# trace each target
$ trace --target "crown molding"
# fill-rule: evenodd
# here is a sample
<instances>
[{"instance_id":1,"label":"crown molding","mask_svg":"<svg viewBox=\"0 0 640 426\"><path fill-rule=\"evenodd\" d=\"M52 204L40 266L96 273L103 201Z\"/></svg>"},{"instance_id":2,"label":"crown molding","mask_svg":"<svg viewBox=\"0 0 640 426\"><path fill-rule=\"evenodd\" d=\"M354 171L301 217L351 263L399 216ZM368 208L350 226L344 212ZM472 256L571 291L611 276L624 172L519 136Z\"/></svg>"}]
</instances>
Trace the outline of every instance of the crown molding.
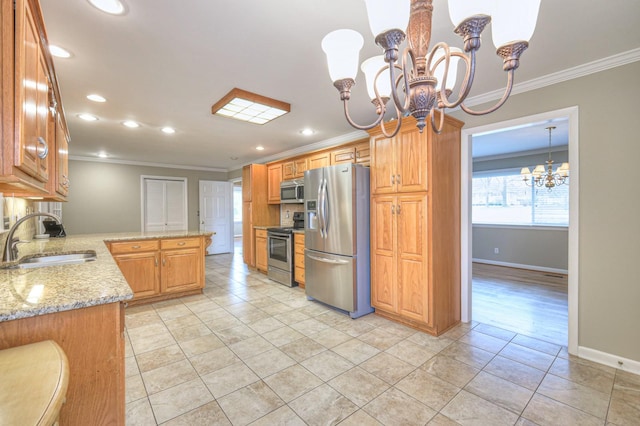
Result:
<instances>
[{"instance_id":1,"label":"crown molding","mask_svg":"<svg viewBox=\"0 0 640 426\"><path fill-rule=\"evenodd\" d=\"M226 173L230 170L219 168L212 168L193 166L179 165L160 163L155 163L136 161L125 160L107 159L79 156L69 156L69 160L80 161L117 164L151 167L166 168L172 169L193 170L213 172L222 172Z\"/></svg>"},{"instance_id":2,"label":"crown molding","mask_svg":"<svg viewBox=\"0 0 640 426\"><path fill-rule=\"evenodd\" d=\"M574 67L520 83L514 85L511 95L522 93L539 89L548 86L599 72L620 66L626 65L640 60L640 48L634 49ZM500 99L504 92L504 88L469 98L464 103L468 106L473 106Z\"/></svg>"},{"instance_id":3,"label":"crown molding","mask_svg":"<svg viewBox=\"0 0 640 426\"><path fill-rule=\"evenodd\" d=\"M549 152L554 153L568 152L568 145L563 145L554 147L550 150L547 148L543 148L525 151L521 151L477 157L473 157L473 162L482 162L495 160L508 159L529 156L533 155L548 154Z\"/></svg>"}]
</instances>

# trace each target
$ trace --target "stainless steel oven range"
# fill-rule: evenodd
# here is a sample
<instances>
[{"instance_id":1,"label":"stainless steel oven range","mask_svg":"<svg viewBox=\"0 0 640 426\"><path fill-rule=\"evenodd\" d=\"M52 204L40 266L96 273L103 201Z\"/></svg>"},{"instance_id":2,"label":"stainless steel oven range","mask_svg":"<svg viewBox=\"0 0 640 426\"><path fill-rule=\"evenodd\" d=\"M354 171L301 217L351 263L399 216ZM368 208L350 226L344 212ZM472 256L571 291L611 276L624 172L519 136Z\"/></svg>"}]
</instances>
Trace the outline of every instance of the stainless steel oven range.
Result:
<instances>
[{"instance_id":1,"label":"stainless steel oven range","mask_svg":"<svg viewBox=\"0 0 640 426\"><path fill-rule=\"evenodd\" d=\"M267 228L267 238L268 277L275 281L290 287L294 287L295 283L293 273L294 269L293 252L294 254L293 243L293 228Z\"/></svg>"},{"instance_id":2,"label":"stainless steel oven range","mask_svg":"<svg viewBox=\"0 0 640 426\"><path fill-rule=\"evenodd\" d=\"M294 278L294 241L293 234L294 230L304 231L305 223L304 211L293 212L293 227L271 228L267 228L267 251L268 277L280 283L290 287L296 286Z\"/></svg>"}]
</instances>

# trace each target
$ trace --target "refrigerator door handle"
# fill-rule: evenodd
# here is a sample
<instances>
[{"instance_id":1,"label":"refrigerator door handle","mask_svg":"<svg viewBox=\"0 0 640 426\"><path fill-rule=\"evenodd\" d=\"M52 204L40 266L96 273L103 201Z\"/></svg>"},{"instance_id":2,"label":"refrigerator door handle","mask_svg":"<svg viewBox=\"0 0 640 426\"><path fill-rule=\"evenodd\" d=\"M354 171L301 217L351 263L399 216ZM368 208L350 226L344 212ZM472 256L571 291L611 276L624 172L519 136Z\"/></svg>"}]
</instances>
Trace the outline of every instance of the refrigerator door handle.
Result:
<instances>
[{"instance_id":1,"label":"refrigerator door handle","mask_svg":"<svg viewBox=\"0 0 640 426\"><path fill-rule=\"evenodd\" d=\"M329 237L328 236L328 232L330 212L330 207L328 202L327 185L327 181L328 180L324 179L323 194L323 203L322 207L323 225L325 238Z\"/></svg>"},{"instance_id":2,"label":"refrigerator door handle","mask_svg":"<svg viewBox=\"0 0 640 426\"><path fill-rule=\"evenodd\" d=\"M321 181L318 187L318 193L317 197L318 201L318 208L317 212L319 229L321 238L324 238L324 223L322 214L323 194L323 187L324 181Z\"/></svg>"},{"instance_id":3,"label":"refrigerator door handle","mask_svg":"<svg viewBox=\"0 0 640 426\"><path fill-rule=\"evenodd\" d=\"M308 254L307 255L309 258L320 262L332 264L347 264L350 262L348 261L342 260L338 260L322 258Z\"/></svg>"}]
</instances>

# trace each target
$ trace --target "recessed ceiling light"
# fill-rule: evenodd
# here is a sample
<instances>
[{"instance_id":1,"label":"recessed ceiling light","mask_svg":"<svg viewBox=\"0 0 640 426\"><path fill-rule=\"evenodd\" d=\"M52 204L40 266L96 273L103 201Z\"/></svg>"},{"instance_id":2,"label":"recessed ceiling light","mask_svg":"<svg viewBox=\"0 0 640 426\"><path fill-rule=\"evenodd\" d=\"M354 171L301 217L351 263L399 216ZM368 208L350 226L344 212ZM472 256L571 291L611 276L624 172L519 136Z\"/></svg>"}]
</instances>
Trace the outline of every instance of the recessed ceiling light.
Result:
<instances>
[{"instance_id":1,"label":"recessed ceiling light","mask_svg":"<svg viewBox=\"0 0 640 426\"><path fill-rule=\"evenodd\" d=\"M125 126L130 128L134 128L141 127L139 126L141 125L136 122L131 120L127 120L122 123Z\"/></svg>"},{"instance_id":2,"label":"recessed ceiling light","mask_svg":"<svg viewBox=\"0 0 640 426\"><path fill-rule=\"evenodd\" d=\"M177 131L171 127L164 127L160 130L163 132L167 134L173 134Z\"/></svg>"},{"instance_id":3,"label":"recessed ceiling light","mask_svg":"<svg viewBox=\"0 0 640 426\"><path fill-rule=\"evenodd\" d=\"M56 45L50 44L49 46L49 50L52 55L56 57L63 58L69 58L71 57L71 53L65 49Z\"/></svg>"},{"instance_id":4,"label":"recessed ceiling light","mask_svg":"<svg viewBox=\"0 0 640 426\"><path fill-rule=\"evenodd\" d=\"M238 160L238 157L234 156L230 157L230 159L236 161L234 160Z\"/></svg>"},{"instance_id":5,"label":"recessed ceiling light","mask_svg":"<svg viewBox=\"0 0 640 426\"><path fill-rule=\"evenodd\" d=\"M257 145L256 150L261 151L265 149L263 146L258 146Z\"/></svg>"},{"instance_id":6,"label":"recessed ceiling light","mask_svg":"<svg viewBox=\"0 0 640 426\"><path fill-rule=\"evenodd\" d=\"M111 14L116 15L120 15L124 13L125 9L124 5L121 1L117 0L88 0L90 4L102 11Z\"/></svg>"},{"instance_id":7,"label":"recessed ceiling light","mask_svg":"<svg viewBox=\"0 0 640 426\"><path fill-rule=\"evenodd\" d=\"M87 99L92 100L90 101L102 103L106 102L106 99L100 95L96 94L89 94L88 96L87 94Z\"/></svg>"},{"instance_id":8,"label":"recessed ceiling light","mask_svg":"<svg viewBox=\"0 0 640 426\"><path fill-rule=\"evenodd\" d=\"M212 113L220 116L232 118L257 124L264 124L291 111L290 110L290 104L277 100L235 88L212 106Z\"/></svg>"},{"instance_id":9,"label":"recessed ceiling light","mask_svg":"<svg viewBox=\"0 0 640 426\"><path fill-rule=\"evenodd\" d=\"M99 118L91 114L85 113L80 113L82 114L78 114L78 117L86 121L97 121L98 119Z\"/></svg>"},{"instance_id":10,"label":"recessed ceiling light","mask_svg":"<svg viewBox=\"0 0 640 426\"><path fill-rule=\"evenodd\" d=\"M314 130L309 128L306 128L302 130L301 129L300 133L305 136L309 136L315 134L315 132Z\"/></svg>"},{"instance_id":11,"label":"recessed ceiling light","mask_svg":"<svg viewBox=\"0 0 640 426\"><path fill-rule=\"evenodd\" d=\"M103 152L99 152L98 155L98 157L103 158L107 158L108 156L108 154L102 151Z\"/></svg>"}]
</instances>

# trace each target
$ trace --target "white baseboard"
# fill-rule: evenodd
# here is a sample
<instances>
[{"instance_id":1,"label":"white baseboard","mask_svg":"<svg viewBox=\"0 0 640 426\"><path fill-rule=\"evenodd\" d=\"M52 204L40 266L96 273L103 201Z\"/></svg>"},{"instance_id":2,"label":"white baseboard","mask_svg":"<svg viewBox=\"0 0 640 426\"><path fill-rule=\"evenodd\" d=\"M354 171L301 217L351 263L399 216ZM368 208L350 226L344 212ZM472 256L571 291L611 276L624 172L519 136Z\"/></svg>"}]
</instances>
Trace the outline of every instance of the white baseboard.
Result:
<instances>
[{"instance_id":1,"label":"white baseboard","mask_svg":"<svg viewBox=\"0 0 640 426\"><path fill-rule=\"evenodd\" d=\"M602 364L618 369L636 374L640 374L640 362L600 351L590 348L579 346L577 355L582 358Z\"/></svg>"},{"instance_id":2,"label":"white baseboard","mask_svg":"<svg viewBox=\"0 0 640 426\"><path fill-rule=\"evenodd\" d=\"M533 270L537 271L554 273L567 275L569 270L563 269L551 268L533 265L513 263L474 258L472 258L472 262L486 264L516 268L523 269Z\"/></svg>"}]
</instances>

